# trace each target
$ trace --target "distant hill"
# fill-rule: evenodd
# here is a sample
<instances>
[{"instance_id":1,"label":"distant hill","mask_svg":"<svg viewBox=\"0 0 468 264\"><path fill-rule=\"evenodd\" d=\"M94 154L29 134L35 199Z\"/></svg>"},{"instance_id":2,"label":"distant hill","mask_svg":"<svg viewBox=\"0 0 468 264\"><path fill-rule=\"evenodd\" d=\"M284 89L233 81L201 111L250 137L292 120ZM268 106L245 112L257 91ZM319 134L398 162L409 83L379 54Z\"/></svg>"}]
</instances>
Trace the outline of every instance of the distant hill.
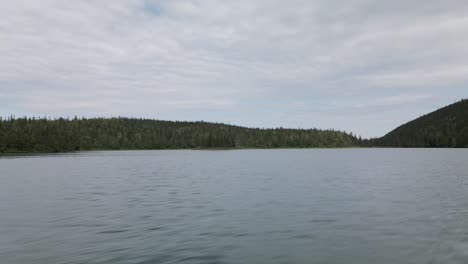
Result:
<instances>
[{"instance_id":1,"label":"distant hill","mask_svg":"<svg viewBox=\"0 0 468 264\"><path fill-rule=\"evenodd\" d=\"M397 128L381 138L366 140L357 139L353 134L334 130L304 129L291 129L277 128L271 129L249 128L217 123L168 121L128 118L56 119L16 118L12 117L4 119L0 118L0 153L37 152L60 152L84 150L194 149L227 148L306 148L363 147L468 147L468 100L462 100L416 119Z\"/></svg>"},{"instance_id":2,"label":"distant hill","mask_svg":"<svg viewBox=\"0 0 468 264\"><path fill-rule=\"evenodd\" d=\"M109 150L170 149L217 148L300 148L323 147L347 147L359 145L359 140L351 134L332 130L304 129L270 129L248 128L223 124L202 122L180 122L139 119L120 118L70 119L55 119L15 118L11 117L6 119L0 119L0 153L29 152L58 152L84 150Z\"/></svg>"},{"instance_id":3,"label":"distant hill","mask_svg":"<svg viewBox=\"0 0 468 264\"><path fill-rule=\"evenodd\" d=\"M468 147L468 100L465 99L420 117L397 128L381 138L371 140L370 146L393 147Z\"/></svg>"}]
</instances>

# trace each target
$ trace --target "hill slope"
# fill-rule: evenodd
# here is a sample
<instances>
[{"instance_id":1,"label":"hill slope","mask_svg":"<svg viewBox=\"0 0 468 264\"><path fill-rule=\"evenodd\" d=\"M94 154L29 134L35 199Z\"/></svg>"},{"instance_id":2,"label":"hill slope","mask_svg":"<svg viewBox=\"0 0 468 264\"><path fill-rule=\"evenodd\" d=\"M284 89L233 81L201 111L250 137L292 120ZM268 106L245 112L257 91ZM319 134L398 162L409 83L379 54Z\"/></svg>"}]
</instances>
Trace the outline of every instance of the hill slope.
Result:
<instances>
[{"instance_id":1,"label":"hill slope","mask_svg":"<svg viewBox=\"0 0 468 264\"><path fill-rule=\"evenodd\" d=\"M418 118L399 127L382 137L371 141L371 145L375 146L396 147L468 147L468 100L462 100L458 102L442 108L433 112Z\"/></svg>"},{"instance_id":2,"label":"hill slope","mask_svg":"<svg viewBox=\"0 0 468 264\"><path fill-rule=\"evenodd\" d=\"M359 145L359 140L349 134L339 131L311 129L266 129L248 128L222 124L202 122L178 122L141 119L115 118L106 119L102 118L90 119L59 119L55 120L26 118L14 119L0 119L0 153L17 152L56 152L80 150L108 150L131 149L168 149L201 148L269 148L292 147L347 147Z\"/></svg>"},{"instance_id":3,"label":"hill slope","mask_svg":"<svg viewBox=\"0 0 468 264\"><path fill-rule=\"evenodd\" d=\"M462 100L416 119L397 128L381 138L361 141L352 135L344 132L332 130L304 129L269 129L249 128L216 123L198 122L178 122L141 119L119 118L69 119L56 119L12 118L4 119L0 118L0 153L27 152L57 152L81 150L157 149L225 148L292 148L369 146L376 147L468 147L468 100Z\"/></svg>"}]
</instances>

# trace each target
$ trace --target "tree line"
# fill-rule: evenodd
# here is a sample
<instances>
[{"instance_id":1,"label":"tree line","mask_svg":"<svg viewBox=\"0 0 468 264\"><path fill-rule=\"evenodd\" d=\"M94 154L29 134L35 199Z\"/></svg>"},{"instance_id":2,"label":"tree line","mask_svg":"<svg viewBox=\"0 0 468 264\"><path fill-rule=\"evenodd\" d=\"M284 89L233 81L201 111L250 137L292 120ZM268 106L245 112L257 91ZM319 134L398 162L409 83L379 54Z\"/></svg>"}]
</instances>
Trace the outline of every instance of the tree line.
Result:
<instances>
[{"instance_id":1,"label":"tree line","mask_svg":"<svg viewBox=\"0 0 468 264\"><path fill-rule=\"evenodd\" d=\"M333 130L276 128L272 129L249 128L218 123L197 122L164 121L148 119L124 118L75 118L71 119L65 118L54 119L42 118L18 118L12 117L0 118L0 153L27 152L58 152L88 150L190 149L203 148L292 148L367 147L468 147L468 100L462 100L451 105L447 106L402 125L381 138L365 139L358 138L351 133Z\"/></svg>"},{"instance_id":2,"label":"tree line","mask_svg":"<svg viewBox=\"0 0 468 264\"><path fill-rule=\"evenodd\" d=\"M433 147L437 148L444 147L468 147L468 100L465 99L437 110L433 112L418 118L399 127L382 137L365 142L368 146L389 147Z\"/></svg>"},{"instance_id":3,"label":"tree line","mask_svg":"<svg viewBox=\"0 0 468 264\"><path fill-rule=\"evenodd\" d=\"M54 119L40 118L21 118L9 117L0 119L0 153L25 152L60 152L86 150L134 150L167 149L225 148L302 148L325 147L345 147L358 146L360 141L354 135L343 132L332 130L304 129L289 129L279 128L271 129L249 128L217 123L165 121L146 119L124 118L75 118L71 119L65 118Z\"/></svg>"}]
</instances>

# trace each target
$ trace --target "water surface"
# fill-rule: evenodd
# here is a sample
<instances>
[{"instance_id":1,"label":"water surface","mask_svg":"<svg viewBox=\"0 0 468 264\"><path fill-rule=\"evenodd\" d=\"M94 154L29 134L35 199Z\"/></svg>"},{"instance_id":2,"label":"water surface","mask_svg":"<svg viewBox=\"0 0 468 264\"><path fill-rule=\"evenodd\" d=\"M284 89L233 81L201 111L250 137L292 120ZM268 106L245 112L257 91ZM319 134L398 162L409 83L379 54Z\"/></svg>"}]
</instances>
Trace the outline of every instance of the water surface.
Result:
<instances>
[{"instance_id":1,"label":"water surface","mask_svg":"<svg viewBox=\"0 0 468 264\"><path fill-rule=\"evenodd\" d=\"M329 263L382 264L407 263L468 263L468 150L456 149L312 149L306 150L168 151L86 152L71 154L0 158L0 263L17 264L148 263Z\"/></svg>"}]
</instances>

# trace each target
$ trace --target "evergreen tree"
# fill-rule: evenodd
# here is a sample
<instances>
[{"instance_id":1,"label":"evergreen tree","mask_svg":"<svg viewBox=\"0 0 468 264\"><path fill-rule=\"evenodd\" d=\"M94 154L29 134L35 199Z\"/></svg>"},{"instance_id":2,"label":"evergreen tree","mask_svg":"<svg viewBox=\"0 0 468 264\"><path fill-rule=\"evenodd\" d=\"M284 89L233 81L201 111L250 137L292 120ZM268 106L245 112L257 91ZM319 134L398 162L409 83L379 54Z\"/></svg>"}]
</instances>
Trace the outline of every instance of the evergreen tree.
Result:
<instances>
[{"instance_id":1,"label":"evergreen tree","mask_svg":"<svg viewBox=\"0 0 468 264\"><path fill-rule=\"evenodd\" d=\"M0 152L55 152L85 150L152 149L220 148L268 148L291 147L347 147L359 145L359 140L352 135L337 131L329 130L325 131L314 129L269 129L247 128L223 124L200 122L174 122L143 119L115 118L107 119L103 118L83 119L76 118L68 119L61 118L53 120L45 118L19 118L11 117L7 119L0 119Z\"/></svg>"}]
</instances>

